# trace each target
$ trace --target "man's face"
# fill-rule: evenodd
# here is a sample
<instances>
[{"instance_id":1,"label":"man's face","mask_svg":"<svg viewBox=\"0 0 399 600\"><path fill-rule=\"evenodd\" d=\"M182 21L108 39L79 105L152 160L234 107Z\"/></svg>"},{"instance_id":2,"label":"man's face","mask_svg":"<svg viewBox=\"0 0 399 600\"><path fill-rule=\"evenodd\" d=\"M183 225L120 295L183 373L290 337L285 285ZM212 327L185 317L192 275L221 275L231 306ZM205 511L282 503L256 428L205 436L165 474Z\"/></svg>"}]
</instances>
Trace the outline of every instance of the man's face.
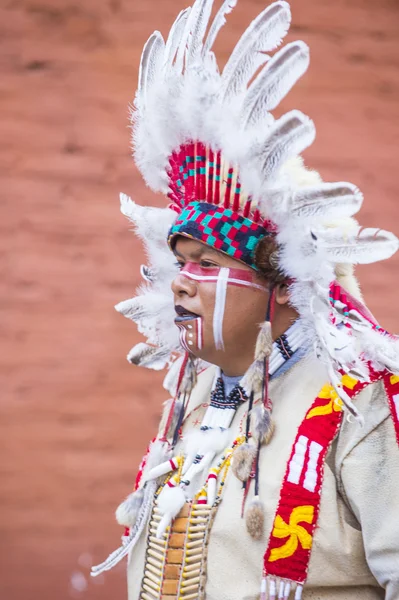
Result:
<instances>
[{"instance_id":1,"label":"man's face","mask_svg":"<svg viewBox=\"0 0 399 600\"><path fill-rule=\"evenodd\" d=\"M176 324L180 329L180 336L182 343L192 354L220 367L229 375L242 375L253 360L255 346L260 324L264 322L269 294L267 284L253 269L198 241L183 237L178 237L174 250L180 269L172 284L176 314Z\"/></svg>"}]
</instances>

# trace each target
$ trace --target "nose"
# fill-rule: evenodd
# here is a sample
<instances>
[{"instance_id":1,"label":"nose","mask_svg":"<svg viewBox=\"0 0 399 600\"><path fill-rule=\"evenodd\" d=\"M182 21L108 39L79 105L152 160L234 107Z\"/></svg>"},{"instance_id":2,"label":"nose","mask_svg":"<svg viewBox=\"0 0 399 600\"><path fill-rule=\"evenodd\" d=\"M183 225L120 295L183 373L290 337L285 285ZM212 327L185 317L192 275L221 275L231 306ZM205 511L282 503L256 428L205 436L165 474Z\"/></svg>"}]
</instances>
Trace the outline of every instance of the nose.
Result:
<instances>
[{"instance_id":1,"label":"nose","mask_svg":"<svg viewBox=\"0 0 399 600\"><path fill-rule=\"evenodd\" d=\"M179 273L176 276L172 282L171 287L172 291L175 296L180 298L185 296L192 297L196 295L197 291L197 287L194 281Z\"/></svg>"}]
</instances>

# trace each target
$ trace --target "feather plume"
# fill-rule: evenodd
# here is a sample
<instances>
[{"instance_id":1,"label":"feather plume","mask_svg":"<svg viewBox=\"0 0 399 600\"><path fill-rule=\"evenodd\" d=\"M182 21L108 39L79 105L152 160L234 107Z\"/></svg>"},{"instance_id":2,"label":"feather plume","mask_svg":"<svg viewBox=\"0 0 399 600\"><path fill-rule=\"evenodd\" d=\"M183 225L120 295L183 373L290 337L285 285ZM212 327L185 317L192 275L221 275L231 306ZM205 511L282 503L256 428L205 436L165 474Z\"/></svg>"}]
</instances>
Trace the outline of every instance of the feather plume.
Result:
<instances>
[{"instance_id":1,"label":"feather plume","mask_svg":"<svg viewBox=\"0 0 399 600\"><path fill-rule=\"evenodd\" d=\"M175 60L177 51L180 44L187 20L191 10L191 7L188 7L180 12L178 16L172 26L169 33L166 44L165 49L164 55L165 55L163 68L166 69L170 68Z\"/></svg>"},{"instance_id":2,"label":"feather plume","mask_svg":"<svg viewBox=\"0 0 399 600\"><path fill-rule=\"evenodd\" d=\"M191 29L191 34L188 39L187 50L188 60L189 64L198 57L201 52L204 38L211 14L213 3L214 0L196 0L192 9L193 13L197 12L194 25Z\"/></svg>"},{"instance_id":3,"label":"feather plume","mask_svg":"<svg viewBox=\"0 0 399 600\"><path fill-rule=\"evenodd\" d=\"M291 15L288 3L283 1L274 3L265 9L250 25L244 33L235 47L222 73L221 97L225 100L231 99L246 88L248 82L252 77L261 63L257 60L259 53L271 51L279 45L288 31Z\"/></svg>"},{"instance_id":4,"label":"feather plume","mask_svg":"<svg viewBox=\"0 0 399 600\"><path fill-rule=\"evenodd\" d=\"M294 216L300 218L314 219L316 217L326 219L339 219L343 217L351 217L359 211L363 200L363 196L359 189L353 184L344 182L346 183L326 183L313 187L299 189L292 198L291 211Z\"/></svg>"},{"instance_id":5,"label":"feather plume","mask_svg":"<svg viewBox=\"0 0 399 600\"><path fill-rule=\"evenodd\" d=\"M235 7L237 3L237 0L225 0L216 15L209 30L203 49L203 56L205 56L211 49L215 41L220 30L226 22L225 16L230 13Z\"/></svg>"},{"instance_id":6,"label":"feather plume","mask_svg":"<svg viewBox=\"0 0 399 600\"><path fill-rule=\"evenodd\" d=\"M172 360L168 371L164 378L163 385L164 389L168 391L174 398L177 394L177 385L181 368L185 356L181 356L173 361Z\"/></svg>"},{"instance_id":7,"label":"feather plume","mask_svg":"<svg viewBox=\"0 0 399 600\"><path fill-rule=\"evenodd\" d=\"M309 63L309 49L305 43L298 41L287 45L273 56L264 68L260 74L250 86L244 100L241 112L241 123L243 128L258 124L267 112L275 108L291 89L298 79L304 74L308 67Z\"/></svg>"},{"instance_id":8,"label":"feather plume","mask_svg":"<svg viewBox=\"0 0 399 600\"><path fill-rule=\"evenodd\" d=\"M169 305L170 299L162 294L156 294L155 292L151 292L120 302L115 307L115 309L124 316L136 322L139 320L148 318L157 314L161 310Z\"/></svg>"},{"instance_id":9,"label":"feather plume","mask_svg":"<svg viewBox=\"0 0 399 600\"><path fill-rule=\"evenodd\" d=\"M148 243L152 241L157 244L161 245L167 249L167 235L170 228L176 218L176 213L168 208L158 208L142 206L134 202L127 194L120 193L120 209L123 215L127 217L134 226L137 234L143 241Z\"/></svg>"},{"instance_id":10,"label":"feather plume","mask_svg":"<svg viewBox=\"0 0 399 600\"><path fill-rule=\"evenodd\" d=\"M152 469L162 463L166 460L171 458L171 450L169 444L158 439L151 444L150 451L148 456L144 474L143 476L145 479L145 474Z\"/></svg>"},{"instance_id":11,"label":"feather plume","mask_svg":"<svg viewBox=\"0 0 399 600\"><path fill-rule=\"evenodd\" d=\"M146 265L141 265L140 268L140 273L143 279L148 283L153 283L155 279L156 275L152 269Z\"/></svg>"},{"instance_id":12,"label":"feather plume","mask_svg":"<svg viewBox=\"0 0 399 600\"><path fill-rule=\"evenodd\" d=\"M149 89L156 79L157 74L160 66L160 56L164 54L165 44L162 36L159 31L155 31L150 37L143 48L139 70L138 94L143 96L144 102Z\"/></svg>"},{"instance_id":13,"label":"feather plume","mask_svg":"<svg viewBox=\"0 0 399 600\"><path fill-rule=\"evenodd\" d=\"M193 64L201 51L202 47L202 43L212 10L213 0L195 0L187 19L185 25L180 45L177 52L176 65L180 73L185 68Z\"/></svg>"},{"instance_id":14,"label":"feather plume","mask_svg":"<svg viewBox=\"0 0 399 600\"><path fill-rule=\"evenodd\" d=\"M246 524L247 530L251 537L256 540L260 540L264 533L265 508L262 502L260 501L259 496L255 496L249 505L246 512Z\"/></svg>"},{"instance_id":15,"label":"feather plume","mask_svg":"<svg viewBox=\"0 0 399 600\"><path fill-rule=\"evenodd\" d=\"M323 247L327 252L329 258L335 262L344 262L354 264L368 264L389 258L398 250L398 239L393 233L379 229L373 228L364 228L358 227L344 236L340 230L333 229L315 232L317 246Z\"/></svg>"},{"instance_id":16,"label":"feather plume","mask_svg":"<svg viewBox=\"0 0 399 600\"><path fill-rule=\"evenodd\" d=\"M141 342L133 347L129 352L126 359L132 364L156 370L162 370L167 366L170 355L169 349L160 348Z\"/></svg>"},{"instance_id":17,"label":"feather plume","mask_svg":"<svg viewBox=\"0 0 399 600\"><path fill-rule=\"evenodd\" d=\"M288 113L279 119L272 129L259 158L261 165L261 170L265 181L268 182L275 175L282 164L311 145L315 137L315 128L313 123L310 119L300 112L295 110Z\"/></svg>"}]
</instances>

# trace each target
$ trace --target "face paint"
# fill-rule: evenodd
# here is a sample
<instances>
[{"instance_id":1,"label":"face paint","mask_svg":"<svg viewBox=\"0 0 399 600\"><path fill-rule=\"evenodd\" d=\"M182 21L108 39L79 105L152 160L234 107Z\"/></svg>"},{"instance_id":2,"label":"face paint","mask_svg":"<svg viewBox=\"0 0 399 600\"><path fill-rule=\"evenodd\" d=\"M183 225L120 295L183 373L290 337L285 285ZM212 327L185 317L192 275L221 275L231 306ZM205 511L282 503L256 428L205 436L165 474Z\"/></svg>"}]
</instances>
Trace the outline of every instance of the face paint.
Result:
<instances>
[{"instance_id":1,"label":"face paint","mask_svg":"<svg viewBox=\"0 0 399 600\"><path fill-rule=\"evenodd\" d=\"M203 346L203 320L201 317L197 319L196 320L195 324L196 328L196 334L197 346L199 350L201 350Z\"/></svg>"},{"instance_id":2,"label":"face paint","mask_svg":"<svg viewBox=\"0 0 399 600\"><path fill-rule=\"evenodd\" d=\"M205 268L196 263L187 262L184 266L180 273L190 279L200 282L217 282L220 274L221 268ZM227 280L227 284L242 287L249 287L263 291L268 291L267 287L256 283L256 273L242 269L238 269L228 268L229 274Z\"/></svg>"},{"instance_id":3,"label":"face paint","mask_svg":"<svg viewBox=\"0 0 399 600\"><path fill-rule=\"evenodd\" d=\"M250 271L242 269L233 269L224 267L220 268L205 268L196 263L187 262L180 273L186 277L197 282L216 282L215 302L213 318L213 333L215 346L217 350L224 350L223 333L223 324L226 300L227 289L227 285L232 285L240 287L251 287L265 292L267 288L255 282L255 275ZM196 319L197 337L196 335L198 349L202 348L202 318Z\"/></svg>"},{"instance_id":4,"label":"face paint","mask_svg":"<svg viewBox=\"0 0 399 600\"><path fill-rule=\"evenodd\" d=\"M188 352L190 352L190 348L187 342L187 331L185 327L183 325L177 324L178 327L180 331L179 336L180 346L181 344L182 348Z\"/></svg>"},{"instance_id":5,"label":"face paint","mask_svg":"<svg viewBox=\"0 0 399 600\"><path fill-rule=\"evenodd\" d=\"M181 345L183 349L189 352L193 350L194 344L198 350L201 350L203 346L203 321L201 317L194 320L194 330L192 324L188 324L187 326L181 325L183 324L176 323L180 331L179 339Z\"/></svg>"},{"instance_id":6,"label":"face paint","mask_svg":"<svg viewBox=\"0 0 399 600\"><path fill-rule=\"evenodd\" d=\"M213 319L213 330L215 346L217 350L224 350L223 333L223 323L225 308L227 288L230 270L230 269L224 267L220 269L216 285L215 305Z\"/></svg>"}]
</instances>

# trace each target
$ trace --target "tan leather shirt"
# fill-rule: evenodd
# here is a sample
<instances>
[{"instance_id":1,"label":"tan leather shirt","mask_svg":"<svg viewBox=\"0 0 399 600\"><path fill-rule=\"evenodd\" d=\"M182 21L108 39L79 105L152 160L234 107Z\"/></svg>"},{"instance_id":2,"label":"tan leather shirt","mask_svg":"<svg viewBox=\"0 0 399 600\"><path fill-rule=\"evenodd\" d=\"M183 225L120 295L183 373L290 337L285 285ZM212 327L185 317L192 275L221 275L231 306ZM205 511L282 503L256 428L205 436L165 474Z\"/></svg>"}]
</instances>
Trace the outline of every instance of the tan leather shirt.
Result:
<instances>
[{"instance_id":1,"label":"tan leather shirt","mask_svg":"<svg viewBox=\"0 0 399 600\"><path fill-rule=\"evenodd\" d=\"M307 582L304 589L303 600L399 600L399 450L382 384L374 384L365 389L354 401L365 420L364 427L345 419L340 432L327 456L318 525L314 539ZM262 448L260 460L260 495L266 507L264 535L260 541L254 541L247 533L245 523L241 517L242 485L230 471L227 478L222 501L217 511L209 538L205 594L206 600L258 600L262 571L262 563L277 506L284 473L298 427L327 378L322 366L310 357L304 357L284 374L271 381L270 388L276 431L269 445ZM197 385L192 394L188 412L195 410L185 421L183 433L198 426L206 409L200 405L208 402L215 371L212 367L201 374ZM139 600L148 534L144 533L129 558L128 573L129 600ZM232 440L238 435L243 425L247 408L245 404L238 408L231 427Z\"/></svg>"}]
</instances>

